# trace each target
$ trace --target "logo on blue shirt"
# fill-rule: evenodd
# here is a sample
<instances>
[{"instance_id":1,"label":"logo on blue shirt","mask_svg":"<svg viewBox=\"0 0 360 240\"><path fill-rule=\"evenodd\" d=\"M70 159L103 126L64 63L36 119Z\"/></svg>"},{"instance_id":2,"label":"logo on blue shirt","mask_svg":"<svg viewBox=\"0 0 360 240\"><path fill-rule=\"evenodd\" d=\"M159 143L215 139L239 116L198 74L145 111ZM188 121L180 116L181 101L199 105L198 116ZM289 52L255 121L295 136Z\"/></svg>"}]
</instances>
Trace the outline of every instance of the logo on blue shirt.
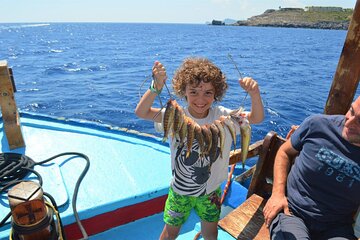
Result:
<instances>
[{"instance_id":1,"label":"logo on blue shirt","mask_svg":"<svg viewBox=\"0 0 360 240\"><path fill-rule=\"evenodd\" d=\"M336 181L340 182L344 182L346 177L350 178L348 187L350 188L354 181L360 181L360 168L358 164L351 160L343 157L326 148L322 147L315 156L319 161L324 164L318 169L323 171L325 166L325 175L330 176L336 174Z\"/></svg>"}]
</instances>

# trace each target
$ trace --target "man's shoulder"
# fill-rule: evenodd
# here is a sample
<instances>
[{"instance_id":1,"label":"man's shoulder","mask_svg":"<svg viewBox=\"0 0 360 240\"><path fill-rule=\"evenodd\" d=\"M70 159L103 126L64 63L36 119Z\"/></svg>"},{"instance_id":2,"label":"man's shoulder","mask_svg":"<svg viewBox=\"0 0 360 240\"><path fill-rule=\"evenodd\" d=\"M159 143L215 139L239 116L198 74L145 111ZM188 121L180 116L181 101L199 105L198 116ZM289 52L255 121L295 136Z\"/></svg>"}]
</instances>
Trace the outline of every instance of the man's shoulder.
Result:
<instances>
[{"instance_id":1,"label":"man's shoulder","mask_svg":"<svg viewBox=\"0 0 360 240\"><path fill-rule=\"evenodd\" d=\"M310 123L316 123L320 124L327 123L339 123L344 120L344 115L331 115L319 114L315 114L306 118L305 121L309 122Z\"/></svg>"},{"instance_id":2,"label":"man's shoulder","mask_svg":"<svg viewBox=\"0 0 360 240\"><path fill-rule=\"evenodd\" d=\"M314 114L312 115L307 117L302 123L299 128L303 131L302 132L306 131L317 132L321 132L327 129L337 129L343 125L344 119L344 115L332 115L318 114Z\"/></svg>"}]
</instances>

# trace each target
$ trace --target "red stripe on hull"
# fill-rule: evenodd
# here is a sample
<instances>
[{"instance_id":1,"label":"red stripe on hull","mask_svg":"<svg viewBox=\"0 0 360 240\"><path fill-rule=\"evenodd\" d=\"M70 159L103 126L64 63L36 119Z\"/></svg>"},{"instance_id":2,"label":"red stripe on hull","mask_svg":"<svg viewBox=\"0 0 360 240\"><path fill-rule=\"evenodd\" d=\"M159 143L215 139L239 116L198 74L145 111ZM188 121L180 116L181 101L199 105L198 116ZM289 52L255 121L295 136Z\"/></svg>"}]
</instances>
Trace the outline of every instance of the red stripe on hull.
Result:
<instances>
[{"instance_id":1,"label":"red stripe on hull","mask_svg":"<svg viewBox=\"0 0 360 240\"><path fill-rule=\"evenodd\" d=\"M82 224L86 231L89 236L93 235L124 224L158 213L163 211L167 195L136 204L129 206L124 207L113 211L101 214L87 219L81 220ZM77 223L73 223L64 227L67 240L72 240L79 239L83 237Z\"/></svg>"}]
</instances>

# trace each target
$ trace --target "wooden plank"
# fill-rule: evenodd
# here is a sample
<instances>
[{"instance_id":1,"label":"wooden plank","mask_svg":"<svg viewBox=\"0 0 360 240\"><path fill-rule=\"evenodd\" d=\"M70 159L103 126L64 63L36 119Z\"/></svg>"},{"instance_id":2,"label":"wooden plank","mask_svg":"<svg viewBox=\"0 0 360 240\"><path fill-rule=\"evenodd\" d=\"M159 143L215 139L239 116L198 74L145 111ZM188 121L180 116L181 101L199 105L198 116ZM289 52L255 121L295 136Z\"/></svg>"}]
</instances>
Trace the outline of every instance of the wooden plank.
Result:
<instances>
[{"instance_id":1,"label":"wooden plank","mask_svg":"<svg viewBox=\"0 0 360 240\"><path fill-rule=\"evenodd\" d=\"M248 198L245 202L225 217L219 221L219 226L226 231L235 238L240 240L246 239L263 240L270 239L269 231L264 224L263 210L266 200L259 196L255 194Z\"/></svg>"},{"instance_id":2,"label":"wooden plank","mask_svg":"<svg viewBox=\"0 0 360 240\"><path fill-rule=\"evenodd\" d=\"M240 183L241 184L242 184L247 180L252 177L256 169L256 165L255 165L250 168L246 170L246 171L234 178L234 181L236 181Z\"/></svg>"},{"instance_id":3,"label":"wooden plank","mask_svg":"<svg viewBox=\"0 0 360 240\"><path fill-rule=\"evenodd\" d=\"M259 153L261 149L263 142L263 140L260 140L256 142L255 143L250 145L249 148L248 152L247 159L255 156L259 155ZM235 150L230 152L230 156L229 165L231 165L233 164L241 161L240 157L241 155L241 149L237 149Z\"/></svg>"},{"instance_id":4,"label":"wooden plank","mask_svg":"<svg viewBox=\"0 0 360 240\"><path fill-rule=\"evenodd\" d=\"M268 183L267 179L272 180L273 176L273 167L274 159L276 155L278 149L285 140L278 136L275 132L271 131L265 136L261 152L259 153L259 157L254 174L252 180L248 189L248 193L247 197L251 196L254 193L261 196L265 198L269 197L271 193L271 189L272 185Z\"/></svg>"},{"instance_id":5,"label":"wooden plank","mask_svg":"<svg viewBox=\"0 0 360 240\"><path fill-rule=\"evenodd\" d=\"M11 80L10 72L6 61L0 61L0 103L5 133L9 144L9 148L13 149L25 146L24 140L22 134L20 124L20 120L14 96L14 89Z\"/></svg>"},{"instance_id":6,"label":"wooden plank","mask_svg":"<svg viewBox=\"0 0 360 240\"><path fill-rule=\"evenodd\" d=\"M325 107L324 112L326 114L345 114L348 110L352 102L358 86L360 78L360 0L357 0L347 34L346 38L338 64L337 68L328 97Z\"/></svg>"}]
</instances>

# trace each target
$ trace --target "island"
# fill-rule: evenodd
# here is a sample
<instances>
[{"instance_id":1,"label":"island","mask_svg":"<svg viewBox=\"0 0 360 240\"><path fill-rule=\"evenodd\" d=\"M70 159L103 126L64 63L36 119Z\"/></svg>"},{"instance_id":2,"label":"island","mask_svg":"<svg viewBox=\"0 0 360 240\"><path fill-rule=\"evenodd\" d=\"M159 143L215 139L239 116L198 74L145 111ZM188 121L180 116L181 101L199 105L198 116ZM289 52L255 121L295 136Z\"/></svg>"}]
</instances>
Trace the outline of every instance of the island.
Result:
<instances>
[{"instance_id":1,"label":"island","mask_svg":"<svg viewBox=\"0 0 360 240\"><path fill-rule=\"evenodd\" d=\"M272 9L266 10L263 14L251 17L246 20L241 20L231 24L227 24L218 20L212 22L212 25L220 25L243 26L254 26L277 27L306 28L331 29L338 29L347 30L353 13L353 9L337 7L308 6L310 7L300 8L279 8L278 10Z\"/></svg>"}]
</instances>

